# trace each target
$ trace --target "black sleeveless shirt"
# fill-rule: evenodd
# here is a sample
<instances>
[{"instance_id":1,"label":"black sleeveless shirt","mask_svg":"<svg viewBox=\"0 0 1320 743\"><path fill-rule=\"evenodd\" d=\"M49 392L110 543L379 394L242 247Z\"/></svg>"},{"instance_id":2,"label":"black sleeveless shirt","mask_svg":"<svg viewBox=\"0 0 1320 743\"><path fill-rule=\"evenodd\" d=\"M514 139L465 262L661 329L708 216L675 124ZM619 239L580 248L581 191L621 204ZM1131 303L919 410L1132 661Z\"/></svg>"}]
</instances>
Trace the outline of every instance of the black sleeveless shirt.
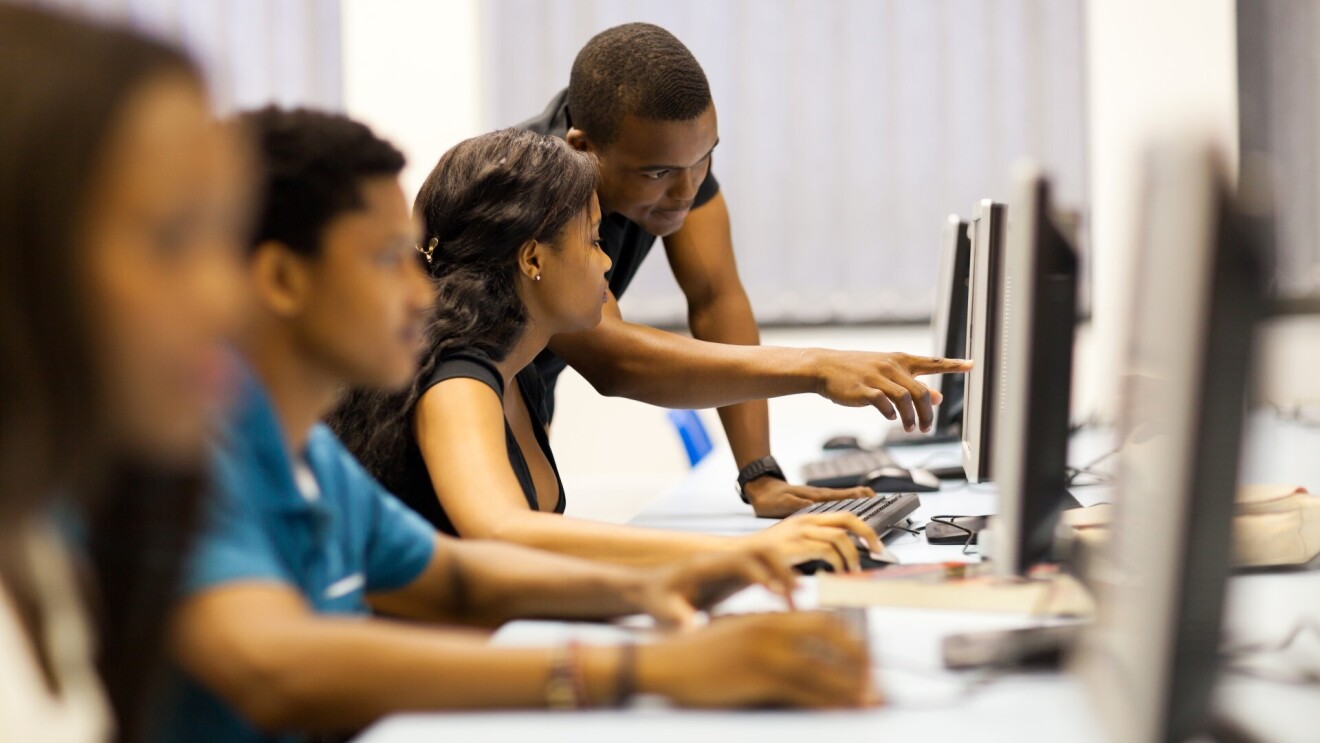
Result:
<instances>
[{"instance_id":1,"label":"black sleeveless shirt","mask_svg":"<svg viewBox=\"0 0 1320 743\"><path fill-rule=\"evenodd\" d=\"M416 439L412 435L401 467L382 478L382 482L402 501L433 524L439 531L457 536L456 530L440 503ZM449 351L422 385L419 396L440 382L456 378L474 379L487 385L504 401L504 380L493 361L483 353L475 350ZM516 375L515 380L531 419L535 438L554 473L559 490L555 513L563 513L566 504L562 483L549 443L546 429L545 389L535 366L529 365ZM505 435L510 465L520 485L530 509L540 510L531 471L513 432L506 420Z\"/></svg>"}]
</instances>

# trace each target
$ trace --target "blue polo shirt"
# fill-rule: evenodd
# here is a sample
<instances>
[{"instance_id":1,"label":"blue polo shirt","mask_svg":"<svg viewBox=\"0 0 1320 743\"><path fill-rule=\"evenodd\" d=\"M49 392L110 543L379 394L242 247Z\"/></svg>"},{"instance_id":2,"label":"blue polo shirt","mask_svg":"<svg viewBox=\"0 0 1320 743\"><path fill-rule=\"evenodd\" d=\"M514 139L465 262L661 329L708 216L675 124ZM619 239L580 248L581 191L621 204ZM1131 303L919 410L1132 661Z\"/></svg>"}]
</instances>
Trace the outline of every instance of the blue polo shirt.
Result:
<instances>
[{"instance_id":1,"label":"blue polo shirt","mask_svg":"<svg viewBox=\"0 0 1320 743\"><path fill-rule=\"evenodd\" d=\"M370 476L324 425L317 425L310 433L304 459L320 493L310 500L296 482L294 464L270 399L255 375L248 373L243 382L241 399L232 412L212 460L214 487L206 524L188 564L184 591L187 596L235 582L279 583L297 591L318 614L367 615L366 593L403 588L420 574L433 556L435 529L395 499ZM172 692L162 739L174 743L299 741L296 735L265 736L244 721L220 699L185 677Z\"/></svg>"}]
</instances>

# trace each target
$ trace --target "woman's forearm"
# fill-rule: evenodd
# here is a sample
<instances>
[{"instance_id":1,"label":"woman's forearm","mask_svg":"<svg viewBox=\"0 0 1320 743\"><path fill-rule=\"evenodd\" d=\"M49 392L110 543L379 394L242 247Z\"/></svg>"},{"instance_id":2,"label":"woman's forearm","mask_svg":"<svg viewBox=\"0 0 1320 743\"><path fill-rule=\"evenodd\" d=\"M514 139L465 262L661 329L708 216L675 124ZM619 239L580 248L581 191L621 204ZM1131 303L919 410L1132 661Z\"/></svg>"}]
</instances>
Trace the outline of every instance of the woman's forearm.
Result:
<instances>
[{"instance_id":1,"label":"woman's forearm","mask_svg":"<svg viewBox=\"0 0 1320 743\"><path fill-rule=\"evenodd\" d=\"M561 554L631 566L653 566L669 564L676 559L700 553L732 549L734 542L728 537L600 523L553 514L526 510L481 526L463 535L513 543Z\"/></svg>"}]
</instances>

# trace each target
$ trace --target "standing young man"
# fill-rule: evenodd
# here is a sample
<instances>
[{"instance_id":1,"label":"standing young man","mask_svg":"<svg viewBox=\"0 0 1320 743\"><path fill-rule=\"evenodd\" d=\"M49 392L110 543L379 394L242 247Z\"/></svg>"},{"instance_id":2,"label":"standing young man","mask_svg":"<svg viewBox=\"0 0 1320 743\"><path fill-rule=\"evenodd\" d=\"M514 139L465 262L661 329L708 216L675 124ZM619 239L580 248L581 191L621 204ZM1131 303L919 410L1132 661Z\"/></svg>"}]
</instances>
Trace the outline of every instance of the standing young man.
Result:
<instances>
[{"instance_id":1,"label":"standing young man","mask_svg":"<svg viewBox=\"0 0 1320 743\"><path fill-rule=\"evenodd\" d=\"M869 488L834 490L790 484L770 453L767 397L813 391L839 404L856 407L872 405L890 419L900 418L905 428L928 430L932 421L932 393L914 375L968 371L968 362L893 354L804 349L798 354L762 353L756 321L736 269L727 207L710 166L719 139L716 112L705 73L687 48L663 28L635 22L612 28L593 37L576 57L569 84L540 115L520 127L565 138L573 147L595 153L600 163L601 238L613 264L609 279L612 299L598 328L556 337L536 362L547 388L548 407L553 415L555 381L567 364L579 371L599 392L669 407L717 407L740 471L738 481L744 497L760 516L786 516L814 501L871 495ZM692 339L623 321L617 304L658 237L662 239L672 271L686 297Z\"/></svg>"},{"instance_id":2,"label":"standing young man","mask_svg":"<svg viewBox=\"0 0 1320 743\"><path fill-rule=\"evenodd\" d=\"M624 701L633 692L664 694L679 703L707 706L774 704L853 706L870 702L869 660L861 643L827 615L796 612L725 621L639 647L497 648L483 634L422 623L491 625L522 616L601 618L644 611L671 624L752 582L786 593L794 578L786 565L762 553L711 557L653 570L626 569L502 544L446 538L382 490L319 421L346 387L399 388L412 378L431 290L415 250L417 231L397 178L404 158L360 124L335 115L267 109L244 117L258 142L265 171L264 204L247 265L256 304L241 350L247 364L242 393L214 459L216 494L173 621L172 651L184 675L163 720L166 741L298 741L308 733L352 731L390 712L430 709L601 705ZM372 609L406 621L369 618Z\"/></svg>"}]
</instances>

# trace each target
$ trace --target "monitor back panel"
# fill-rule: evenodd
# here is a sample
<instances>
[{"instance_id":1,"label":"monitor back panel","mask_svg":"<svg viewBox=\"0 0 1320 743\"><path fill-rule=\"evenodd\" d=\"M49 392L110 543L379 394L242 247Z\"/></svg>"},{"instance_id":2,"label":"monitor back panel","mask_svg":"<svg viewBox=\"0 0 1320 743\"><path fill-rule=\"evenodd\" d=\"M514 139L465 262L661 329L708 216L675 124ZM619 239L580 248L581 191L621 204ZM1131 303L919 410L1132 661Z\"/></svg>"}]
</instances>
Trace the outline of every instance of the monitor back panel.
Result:
<instances>
[{"instance_id":1,"label":"monitor back panel","mask_svg":"<svg viewBox=\"0 0 1320 743\"><path fill-rule=\"evenodd\" d=\"M1232 554L1231 534L1243 413L1254 324L1264 302L1255 252L1235 227L1220 159L1208 148L1176 142L1153 152L1149 162L1142 245L1134 271L1135 295L1122 395L1120 484L1113 535L1091 576L1099 604L1098 617L1084 635L1075 666L1087 681L1112 739L1142 743L1186 740L1209 729L1211 691L1216 678L1223 597Z\"/></svg>"},{"instance_id":2,"label":"monitor back panel","mask_svg":"<svg viewBox=\"0 0 1320 743\"><path fill-rule=\"evenodd\" d=\"M1020 167L1010 214L1004 259L998 403L995 425L995 478L1000 492L992 559L998 574L1020 575L1032 564L1049 557L1060 510L1064 505L1070 413L1073 343L1077 298L1077 260L1073 247L1053 219L1048 182L1036 167Z\"/></svg>"},{"instance_id":3,"label":"monitor back panel","mask_svg":"<svg viewBox=\"0 0 1320 743\"><path fill-rule=\"evenodd\" d=\"M1005 228L1006 207L1001 203L985 200L976 205L969 227L971 242L971 255L967 318L967 352L975 367L966 376L962 442L963 466L969 482L978 483L990 480L993 454L993 429L998 400L998 344L1000 331L1002 251Z\"/></svg>"}]
</instances>

